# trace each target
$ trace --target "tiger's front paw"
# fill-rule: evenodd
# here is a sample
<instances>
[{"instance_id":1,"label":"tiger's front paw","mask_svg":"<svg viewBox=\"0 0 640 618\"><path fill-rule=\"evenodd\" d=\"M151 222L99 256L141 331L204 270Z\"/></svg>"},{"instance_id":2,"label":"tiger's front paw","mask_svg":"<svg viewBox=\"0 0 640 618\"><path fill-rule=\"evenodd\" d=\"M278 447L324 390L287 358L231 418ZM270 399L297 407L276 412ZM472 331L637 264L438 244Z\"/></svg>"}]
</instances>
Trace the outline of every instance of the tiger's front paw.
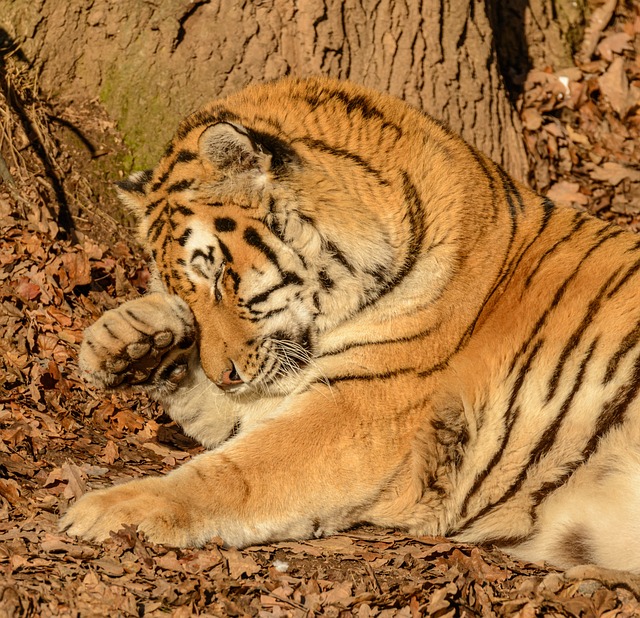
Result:
<instances>
[{"instance_id":1,"label":"tiger's front paw","mask_svg":"<svg viewBox=\"0 0 640 618\"><path fill-rule=\"evenodd\" d=\"M126 525L136 526L150 542L180 547L200 546L208 539L197 531L197 521L193 518L189 501L176 498L178 493L165 476L139 480L102 490L94 491L84 496L69 509L60 521L60 530L72 536L76 536L88 540L101 542L109 538L111 532L116 532Z\"/></svg>"},{"instance_id":2,"label":"tiger's front paw","mask_svg":"<svg viewBox=\"0 0 640 618\"><path fill-rule=\"evenodd\" d=\"M193 316L186 303L176 296L153 293L138 299L133 300L105 313L98 321L85 330L79 358L80 366L87 380L100 388L137 385L164 390L174 388L186 374L189 354L195 348L196 332Z\"/></svg>"}]
</instances>

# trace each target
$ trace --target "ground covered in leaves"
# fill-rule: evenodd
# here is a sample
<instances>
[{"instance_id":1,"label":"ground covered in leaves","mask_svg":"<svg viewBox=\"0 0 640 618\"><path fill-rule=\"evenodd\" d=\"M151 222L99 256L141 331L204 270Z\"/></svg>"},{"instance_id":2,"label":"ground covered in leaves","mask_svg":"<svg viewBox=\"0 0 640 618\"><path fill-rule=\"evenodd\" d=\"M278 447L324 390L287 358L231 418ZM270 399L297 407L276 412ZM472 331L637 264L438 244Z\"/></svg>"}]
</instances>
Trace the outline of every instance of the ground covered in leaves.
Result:
<instances>
[{"instance_id":1,"label":"ground covered in leaves","mask_svg":"<svg viewBox=\"0 0 640 618\"><path fill-rule=\"evenodd\" d=\"M59 513L87 490L144 475L165 473L202 450L144 398L94 392L80 379L76 358L82 330L104 311L144 291L148 275L143 256L105 185L125 153L111 122L94 104L49 104L40 98L31 76L11 57L0 70L0 525L0 616L314 616L550 616L640 616L637 583L614 577L599 582L587 570L564 574L536 565L518 563L492 549L459 545L440 538L411 538L398 533L366 527L321 540L252 547L241 551L210 543L201 550L179 550L150 544L128 528L101 546L74 541L56 530ZM538 70L529 74L520 108L532 164L532 185L555 198L637 230L640 222L640 15L637 10L605 1L600 21L594 20L574 68L562 71Z\"/></svg>"}]
</instances>

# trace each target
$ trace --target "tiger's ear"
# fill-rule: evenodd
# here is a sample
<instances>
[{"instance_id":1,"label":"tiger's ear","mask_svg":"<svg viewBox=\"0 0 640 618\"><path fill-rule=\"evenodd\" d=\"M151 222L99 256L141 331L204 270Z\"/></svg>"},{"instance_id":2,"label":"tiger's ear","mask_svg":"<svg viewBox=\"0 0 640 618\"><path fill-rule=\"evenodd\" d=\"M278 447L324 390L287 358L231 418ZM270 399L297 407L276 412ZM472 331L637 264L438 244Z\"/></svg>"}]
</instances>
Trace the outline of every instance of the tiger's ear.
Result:
<instances>
[{"instance_id":1,"label":"tiger's ear","mask_svg":"<svg viewBox=\"0 0 640 618\"><path fill-rule=\"evenodd\" d=\"M266 151L251 138L248 132L243 126L226 122L220 122L208 127L199 138L199 150L203 158L210 160L223 174L230 175L238 173L252 171L265 174L271 167L271 154Z\"/></svg>"},{"instance_id":2,"label":"tiger's ear","mask_svg":"<svg viewBox=\"0 0 640 618\"><path fill-rule=\"evenodd\" d=\"M144 204L147 192L147 184L151 181L153 170L146 170L144 171L136 172L132 174L124 180L116 182L116 187L119 198L128 209L139 218L143 217L144 211Z\"/></svg>"}]
</instances>

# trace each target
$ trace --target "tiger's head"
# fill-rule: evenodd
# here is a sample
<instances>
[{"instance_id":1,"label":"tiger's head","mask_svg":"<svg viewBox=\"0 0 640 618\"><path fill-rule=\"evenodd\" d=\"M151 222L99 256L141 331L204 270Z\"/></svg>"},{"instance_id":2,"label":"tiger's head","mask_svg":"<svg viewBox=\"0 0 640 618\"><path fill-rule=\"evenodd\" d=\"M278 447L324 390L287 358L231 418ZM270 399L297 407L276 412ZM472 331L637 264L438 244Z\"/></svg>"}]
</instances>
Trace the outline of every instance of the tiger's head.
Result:
<instances>
[{"instance_id":1,"label":"tiger's head","mask_svg":"<svg viewBox=\"0 0 640 618\"><path fill-rule=\"evenodd\" d=\"M287 392L296 386L296 376L312 360L318 333L334 327L367 302L394 272L393 255L371 213L359 212L351 198L340 204L339 181L318 170L323 166L305 164L291 144L272 135L256 132L234 121L221 120L198 127L198 118L180 132L155 170L137 173L119 184L120 197L139 215L141 238L152 254L156 282L167 292L181 296L191 308L198 326L201 363L207 376L225 391L241 394L256 388L263 392ZM324 203L324 214L318 217L317 202Z\"/></svg>"},{"instance_id":2,"label":"tiger's head","mask_svg":"<svg viewBox=\"0 0 640 618\"><path fill-rule=\"evenodd\" d=\"M315 306L312 291L307 280L305 256L295 252L285 235L301 233L277 213L277 203L287 199L287 191L273 183L285 166L296 166L296 154L283 143L272 142L269 151L256 135L236 123L221 121L213 124L181 143L179 152L169 151L155 171L138 173L119 185L121 197L139 214L142 239L151 251L156 278L167 292L179 295L191 308L198 326L201 363L208 377L225 391L236 392L252 386L271 387L309 362L313 351Z\"/></svg>"}]
</instances>

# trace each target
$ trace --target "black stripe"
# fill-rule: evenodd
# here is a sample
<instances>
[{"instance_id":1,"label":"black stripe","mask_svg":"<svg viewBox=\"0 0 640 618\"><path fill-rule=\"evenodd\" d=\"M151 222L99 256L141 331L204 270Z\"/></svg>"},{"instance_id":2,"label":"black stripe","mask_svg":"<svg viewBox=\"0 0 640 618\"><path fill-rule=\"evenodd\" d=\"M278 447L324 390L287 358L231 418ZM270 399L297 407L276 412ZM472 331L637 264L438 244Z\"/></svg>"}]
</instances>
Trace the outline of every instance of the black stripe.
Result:
<instances>
[{"instance_id":1,"label":"black stripe","mask_svg":"<svg viewBox=\"0 0 640 618\"><path fill-rule=\"evenodd\" d=\"M376 107L370 99L363 95L346 92L340 89L327 89L323 88L312 92L305 92L300 98L308 104L313 109L324 106L327 103L331 103L340 102L345 106L347 114L351 115L354 111L358 111L365 120L375 119L380 121L382 130L389 128L396 132L396 140L402 136L403 132L401 127L388 119L384 113Z\"/></svg>"},{"instance_id":2,"label":"black stripe","mask_svg":"<svg viewBox=\"0 0 640 618\"><path fill-rule=\"evenodd\" d=\"M120 339L113 331L106 322L103 322L103 328L112 339L117 340L119 341Z\"/></svg>"},{"instance_id":3,"label":"black stripe","mask_svg":"<svg viewBox=\"0 0 640 618\"><path fill-rule=\"evenodd\" d=\"M592 357L599 340L595 339L586 353L581 363L571 391L561 406L557 415L533 448L526 463L522 468L517 478L499 499L486 505L470 519L456 529L455 535L466 530L479 520L512 498L521 488L527 478L530 467L540 462L545 455L554 447L559 437L559 431L562 424L571 407L573 401L583 383L587 366Z\"/></svg>"},{"instance_id":4,"label":"black stripe","mask_svg":"<svg viewBox=\"0 0 640 618\"><path fill-rule=\"evenodd\" d=\"M513 185L509 177L503 171L501 177L504 194L508 205L511 223L510 234L502 262L495 279L484 299L479 306L475 316L471 321L453 351L443 363L448 363L452 357L461 351L469 340L481 316L485 310L492 296L513 276L515 269L524 255L536 240L532 239L525 249L519 254L517 253L509 260L518 230L517 221L518 213L514 203L512 190ZM541 232L546 225L544 215L540 230Z\"/></svg>"},{"instance_id":5,"label":"black stripe","mask_svg":"<svg viewBox=\"0 0 640 618\"><path fill-rule=\"evenodd\" d=\"M259 250L262 254L280 270L279 261L276 252L266 244L255 228L251 227L247 227L244 232L243 235L244 240L251 246Z\"/></svg>"},{"instance_id":6,"label":"black stripe","mask_svg":"<svg viewBox=\"0 0 640 618\"><path fill-rule=\"evenodd\" d=\"M178 163L184 163L189 162L198 158L198 153L191 151L185 150L181 150L176 157L175 162Z\"/></svg>"},{"instance_id":7,"label":"black stripe","mask_svg":"<svg viewBox=\"0 0 640 618\"><path fill-rule=\"evenodd\" d=\"M184 150L179 151L177 155L169 164L158 184L154 185L153 190L157 190L167 179L172 173L177 164L189 162L198 158L198 153L182 149ZM172 143L165 153L165 159L172 155L176 145Z\"/></svg>"},{"instance_id":8,"label":"black stripe","mask_svg":"<svg viewBox=\"0 0 640 618\"><path fill-rule=\"evenodd\" d=\"M518 269L522 261L532 247L538 244L541 236L546 229L555 211L555 205L547 199L542 200L543 213L538 231L527 245L506 267L503 275L497 284L496 289L500 289L502 286L507 287Z\"/></svg>"},{"instance_id":9,"label":"black stripe","mask_svg":"<svg viewBox=\"0 0 640 618\"><path fill-rule=\"evenodd\" d=\"M182 205L175 205L172 209L172 214L177 212L178 213L186 217L189 217L194 215L194 213L191 209L186 206Z\"/></svg>"},{"instance_id":10,"label":"black stripe","mask_svg":"<svg viewBox=\"0 0 640 618\"><path fill-rule=\"evenodd\" d=\"M335 89L329 90L322 90L322 98L316 94L305 95L305 100L313 107L317 107L328 101L330 102L339 101L343 103L346 108L347 113L350 114L355 110L359 111L364 118L376 118L380 120L385 120L384 114L371 103L372 102L362 95L356 95L351 93L347 93L342 90Z\"/></svg>"},{"instance_id":11,"label":"black stripe","mask_svg":"<svg viewBox=\"0 0 640 618\"><path fill-rule=\"evenodd\" d=\"M271 317L278 314L282 313L288 309L286 305L279 308L273 309L263 312L255 311L251 310L253 317L248 318L248 321L255 323L258 323Z\"/></svg>"},{"instance_id":12,"label":"black stripe","mask_svg":"<svg viewBox=\"0 0 640 618\"><path fill-rule=\"evenodd\" d=\"M491 204L493 205L492 222L494 222L498 219L499 210L498 206L500 202L497 197L497 193L495 183L495 179L484 158L476 149L465 141L464 144L473 158L480 168L486 179L492 195L491 200ZM496 165L492 162L493 165Z\"/></svg>"},{"instance_id":13,"label":"black stripe","mask_svg":"<svg viewBox=\"0 0 640 618\"><path fill-rule=\"evenodd\" d=\"M185 246L188 240L192 233L192 228L186 228L186 229L183 233L178 239L178 244L183 247Z\"/></svg>"},{"instance_id":14,"label":"black stripe","mask_svg":"<svg viewBox=\"0 0 640 618\"><path fill-rule=\"evenodd\" d=\"M167 223L167 219L159 215L150 225L147 232L147 237L151 243L155 242L161 233L165 230Z\"/></svg>"},{"instance_id":15,"label":"black stripe","mask_svg":"<svg viewBox=\"0 0 640 618\"><path fill-rule=\"evenodd\" d=\"M187 278L181 278L180 281L180 288L186 292L188 294L193 293L196 291L196 287L194 283L190 280Z\"/></svg>"},{"instance_id":16,"label":"black stripe","mask_svg":"<svg viewBox=\"0 0 640 618\"><path fill-rule=\"evenodd\" d=\"M166 266L169 260L169 257L167 253L167 247L171 244L172 238L166 233L162 241L161 246L159 253L160 253L162 258L165 265Z\"/></svg>"},{"instance_id":17,"label":"black stripe","mask_svg":"<svg viewBox=\"0 0 640 618\"><path fill-rule=\"evenodd\" d=\"M151 187L150 191L153 192L159 189L164 183L168 178L170 174L170 170L166 170L160 177Z\"/></svg>"},{"instance_id":18,"label":"black stripe","mask_svg":"<svg viewBox=\"0 0 640 618\"><path fill-rule=\"evenodd\" d=\"M414 334L398 338L364 342L358 341L345 344L338 348L323 353L317 356L317 359L338 355L355 348L369 346L375 346L392 345L402 343L407 343L419 340L427 337L439 330L439 326L433 326Z\"/></svg>"},{"instance_id":19,"label":"black stripe","mask_svg":"<svg viewBox=\"0 0 640 618\"><path fill-rule=\"evenodd\" d=\"M409 234L408 249L403 266L398 274L394 279L394 285L397 285L412 269L417 261L418 257L423 246L426 229L424 218L425 210L418 191L407 171L402 170L403 192L409 218L410 227Z\"/></svg>"},{"instance_id":20,"label":"black stripe","mask_svg":"<svg viewBox=\"0 0 640 618\"><path fill-rule=\"evenodd\" d=\"M318 272L318 279L323 289L327 291L331 290L335 284L333 280L326 272L324 269L323 269Z\"/></svg>"},{"instance_id":21,"label":"black stripe","mask_svg":"<svg viewBox=\"0 0 640 618\"><path fill-rule=\"evenodd\" d=\"M506 195L512 218L516 218L516 209L513 200L513 196L517 200L520 212L524 212L524 203L522 197L510 176L508 176L504 170L500 166L496 164L495 167L500 178Z\"/></svg>"},{"instance_id":22,"label":"black stripe","mask_svg":"<svg viewBox=\"0 0 640 618\"><path fill-rule=\"evenodd\" d=\"M517 213L512 194L515 190L515 196L521 210L525 207L522 198L509 177L502 171L503 188L511 217L511 232L502 264L495 281L480 306L475 316L458 342L455 348L446 358L430 368L419 373L419 377L427 377L446 368L453 357L462 350L471 337L476 325L492 296L512 279L519 265L526 254L537 242L540 236L546 229L555 210L555 206L551 201L543 199L541 203L543 211L538 232L521 252L517 253L509 261L509 257L517 232ZM495 204L496 199L495 190L495 183L480 154L470 147L470 151L487 175ZM513 371L517 357L508 371Z\"/></svg>"},{"instance_id":23,"label":"black stripe","mask_svg":"<svg viewBox=\"0 0 640 618\"><path fill-rule=\"evenodd\" d=\"M528 374L530 368L534 360L542 346L544 340L538 340L525 362L521 366L513 386L509 402L504 417L505 431L501 441L488 465L476 476L474 483L465 497L461 507L461 516L466 517L468 506L471 499L478 491L484 482L501 460L510 437L511 432L521 410L516 405L516 400Z\"/></svg>"},{"instance_id":24,"label":"black stripe","mask_svg":"<svg viewBox=\"0 0 640 618\"><path fill-rule=\"evenodd\" d=\"M147 217L150 216L153 211L158 205L165 201L164 198L160 198L149 203L145 209L145 214Z\"/></svg>"},{"instance_id":25,"label":"black stripe","mask_svg":"<svg viewBox=\"0 0 640 618\"><path fill-rule=\"evenodd\" d=\"M605 436L624 422L627 410L636 398L640 387L640 356L635 358L633 376L626 384L619 388L616 394L607 402L603 406L592 435L582 452L580 458L566 467L566 471L554 481L545 483L533 494L534 500L531 510L532 515L548 495L566 483L575 472L579 466L586 462L597 449L600 442Z\"/></svg>"},{"instance_id":26,"label":"black stripe","mask_svg":"<svg viewBox=\"0 0 640 618\"><path fill-rule=\"evenodd\" d=\"M285 271L283 274L283 284L288 285L294 285L301 286L304 284L304 280L298 276L295 272L289 271Z\"/></svg>"},{"instance_id":27,"label":"black stripe","mask_svg":"<svg viewBox=\"0 0 640 618\"><path fill-rule=\"evenodd\" d=\"M202 257L207 263L213 264L215 260L214 255L214 248L212 245L208 245L207 248L207 252L206 252L199 248L195 249L191 255L190 262L191 264L197 258Z\"/></svg>"},{"instance_id":28,"label":"black stripe","mask_svg":"<svg viewBox=\"0 0 640 618\"><path fill-rule=\"evenodd\" d=\"M350 151L332 146L321 140L306 137L293 139L292 142L301 142L308 148L322 151L330 155L353 163L360 167L368 174L375 177L378 183L385 186L390 184L383 176L380 170L374 167L359 155Z\"/></svg>"},{"instance_id":29,"label":"black stripe","mask_svg":"<svg viewBox=\"0 0 640 618\"><path fill-rule=\"evenodd\" d=\"M151 326L147 321L140 318L138 314L131 309L129 308L125 308L125 313L134 320L145 327L149 328Z\"/></svg>"},{"instance_id":30,"label":"black stripe","mask_svg":"<svg viewBox=\"0 0 640 618\"><path fill-rule=\"evenodd\" d=\"M603 380L604 385L608 384L612 379L616 372L621 361L637 344L640 339L640 324L637 324L623 339L619 347L609 361L605 373Z\"/></svg>"},{"instance_id":31,"label":"black stripe","mask_svg":"<svg viewBox=\"0 0 640 618\"><path fill-rule=\"evenodd\" d=\"M182 191L191 187L193 183L193 179L183 179L172 184L165 189L168 194Z\"/></svg>"},{"instance_id":32,"label":"black stripe","mask_svg":"<svg viewBox=\"0 0 640 618\"><path fill-rule=\"evenodd\" d=\"M613 297L623 286L627 284L632 277L636 274L640 268L640 258L629 268L625 274L614 288L609 292L608 297L609 298Z\"/></svg>"},{"instance_id":33,"label":"black stripe","mask_svg":"<svg viewBox=\"0 0 640 618\"><path fill-rule=\"evenodd\" d=\"M238 292L241 281L241 278L237 272L230 268L227 268L227 274L232 278L234 286L234 293L237 294Z\"/></svg>"},{"instance_id":34,"label":"black stripe","mask_svg":"<svg viewBox=\"0 0 640 618\"><path fill-rule=\"evenodd\" d=\"M362 381L367 382L392 379L400 376L415 373L415 368L411 367L406 368L402 368L386 372L356 375L344 375L321 379L313 381L309 386L316 384L325 384L331 386L341 383L353 381Z\"/></svg>"},{"instance_id":35,"label":"black stripe","mask_svg":"<svg viewBox=\"0 0 640 618\"><path fill-rule=\"evenodd\" d=\"M549 381L545 403L549 403L555 394L565 365L570 355L577 347L581 341L587 329L593 321L601 307L602 301L608 289L619 274L619 269L608 278L606 282L601 286L599 291L595 298L590 301L584 316L579 324L567 341L560 355L553 373Z\"/></svg>"},{"instance_id":36,"label":"black stripe","mask_svg":"<svg viewBox=\"0 0 640 618\"><path fill-rule=\"evenodd\" d=\"M282 275L282 270L276 252L268 245L264 241L256 229L252 227L247 227L242 236L248 245L254 247L268 259L278 270Z\"/></svg>"},{"instance_id":37,"label":"black stripe","mask_svg":"<svg viewBox=\"0 0 640 618\"><path fill-rule=\"evenodd\" d=\"M274 292L284 288L285 284L281 282L281 283L275 285L263 292L256 295L251 298L245 303L245 307L250 311L256 315L263 313L252 309L254 305L265 302L270 296Z\"/></svg>"},{"instance_id":38,"label":"black stripe","mask_svg":"<svg viewBox=\"0 0 640 618\"><path fill-rule=\"evenodd\" d=\"M254 296L246 302L245 306L250 310L253 305L264 302L268 299L271 294L276 291L292 285L302 286L304 282L297 274L286 270L283 274L282 281L263 292Z\"/></svg>"},{"instance_id":39,"label":"black stripe","mask_svg":"<svg viewBox=\"0 0 640 618\"><path fill-rule=\"evenodd\" d=\"M260 131L251 128L245 127L246 132L251 141L261 150L265 151L271 155L270 164L270 170L276 177L280 176L286 172L288 166L299 161L299 157L293 148L285 141L274 135Z\"/></svg>"},{"instance_id":40,"label":"black stripe","mask_svg":"<svg viewBox=\"0 0 640 618\"><path fill-rule=\"evenodd\" d=\"M225 260L228 263L233 263L233 256L227 245L220 239L216 239L218 240L218 244Z\"/></svg>"},{"instance_id":41,"label":"black stripe","mask_svg":"<svg viewBox=\"0 0 640 618\"><path fill-rule=\"evenodd\" d=\"M146 185L151 179L154 170L145 170L145 171L134 174L125 179L114 183L122 190L131 193L136 193L142 195L146 195ZM133 178L135 175L135 181Z\"/></svg>"},{"instance_id":42,"label":"black stripe","mask_svg":"<svg viewBox=\"0 0 640 618\"><path fill-rule=\"evenodd\" d=\"M535 266L528 275L525 281L525 288L529 287L533 278L540 268L545 260L553 253L557 250L560 245L566 242L585 224L588 219L582 212L576 212L574 216L574 225L571 231L557 241L548 249L542 255Z\"/></svg>"},{"instance_id":43,"label":"black stripe","mask_svg":"<svg viewBox=\"0 0 640 618\"><path fill-rule=\"evenodd\" d=\"M338 248L334 242L330 241L325 241L325 245L327 250L336 261L337 261L352 274L355 274L356 270L354 266L347 260L342 250Z\"/></svg>"},{"instance_id":44,"label":"black stripe","mask_svg":"<svg viewBox=\"0 0 640 618\"><path fill-rule=\"evenodd\" d=\"M384 264L379 266L374 270L364 271L381 284L377 289L369 291L373 293L362 301L356 311L361 311L395 289L412 270L419 258L423 247L426 230L424 218L424 207L417 189L406 170L402 170L404 202L406 207L405 211L408 215L409 225L408 237L405 242L407 248L403 263L393 277L389 278L390 265Z\"/></svg>"}]
</instances>

